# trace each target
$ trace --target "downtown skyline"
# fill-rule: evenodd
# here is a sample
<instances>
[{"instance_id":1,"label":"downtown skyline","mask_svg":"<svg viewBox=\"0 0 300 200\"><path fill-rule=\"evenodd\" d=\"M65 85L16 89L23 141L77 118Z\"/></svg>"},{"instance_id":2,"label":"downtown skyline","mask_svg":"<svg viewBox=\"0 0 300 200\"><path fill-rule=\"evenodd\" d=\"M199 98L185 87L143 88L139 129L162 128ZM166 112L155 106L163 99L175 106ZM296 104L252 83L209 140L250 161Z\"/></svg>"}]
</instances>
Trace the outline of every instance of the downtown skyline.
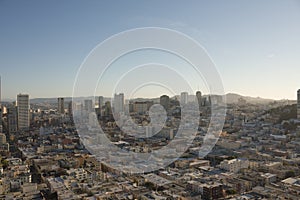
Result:
<instances>
[{"instance_id":1,"label":"downtown skyline","mask_svg":"<svg viewBox=\"0 0 300 200\"><path fill-rule=\"evenodd\" d=\"M7 1L0 1L0 8L0 42L0 61L2 81L2 99L15 99L18 93L30 93L30 98L68 96L72 96L73 86L77 71L85 58L94 47L110 36L129 29L141 27L163 27L173 29L184 33L198 41L206 50L216 65L223 82L225 93L236 93L247 96L277 99L296 99L296 92L300 85L298 74L300 74L300 62L297 56L300 52L300 24L300 4L296 1L267 1L254 3L233 1L221 2L214 1L209 3L197 2L189 5L179 1L174 3L170 1L162 2L155 1L141 3L134 1L127 3L120 1L116 4L105 2L92 1L82 6L78 0L69 4L65 2L47 2L29 1L25 2ZM112 96L109 92L103 90L103 96ZM157 96L157 94L152 94L148 96ZM147 97L144 93L140 95Z\"/></svg>"}]
</instances>

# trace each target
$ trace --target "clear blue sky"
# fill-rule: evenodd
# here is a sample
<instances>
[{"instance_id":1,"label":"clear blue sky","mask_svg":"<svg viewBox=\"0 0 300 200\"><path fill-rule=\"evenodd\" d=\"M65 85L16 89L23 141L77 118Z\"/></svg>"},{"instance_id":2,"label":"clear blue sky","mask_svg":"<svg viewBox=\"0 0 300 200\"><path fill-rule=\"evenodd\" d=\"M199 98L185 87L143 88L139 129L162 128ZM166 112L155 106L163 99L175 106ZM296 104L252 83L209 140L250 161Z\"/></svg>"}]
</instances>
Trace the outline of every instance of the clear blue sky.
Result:
<instances>
[{"instance_id":1,"label":"clear blue sky","mask_svg":"<svg viewBox=\"0 0 300 200\"><path fill-rule=\"evenodd\" d=\"M128 29L147 26L156 26L174 29L182 32L192 37L204 46L215 63L222 77L226 92L239 93L245 95L279 99L285 98L296 99L296 91L300 86L300 1L294 0L256 0L242 1L238 0L218 1L153 1L140 1L136 0L122 1L32 1L0 0L0 73L2 77L2 98L14 98L19 93L29 93L31 97L46 97L71 96L75 77L80 64L92 49L100 42L112 35Z\"/></svg>"}]
</instances>

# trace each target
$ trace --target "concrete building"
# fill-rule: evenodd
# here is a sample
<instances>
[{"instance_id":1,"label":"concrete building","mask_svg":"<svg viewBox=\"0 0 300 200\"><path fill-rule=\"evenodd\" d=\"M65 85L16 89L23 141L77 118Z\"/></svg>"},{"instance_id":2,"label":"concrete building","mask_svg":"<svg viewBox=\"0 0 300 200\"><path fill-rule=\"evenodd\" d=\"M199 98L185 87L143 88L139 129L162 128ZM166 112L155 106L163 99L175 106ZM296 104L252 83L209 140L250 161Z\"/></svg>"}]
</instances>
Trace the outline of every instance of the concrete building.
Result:
<instances>
[{"instance_id":1,"label":"concrete building","mask_svg":"<svg viewBox=\"0 0 300 200\"><path fill-rule=\"evenodd\" d=\"M115 94L114 96L113 103L113 107L114 113L118 114L116 113L124 112L124 94L122 93L118 93L120 94Z\"/></svg>"},{"instance_id":2,"label":"concrete building","mask_svg":"<svg viewBox=\"0 0 300 200\"><path fill-rule=\"evenodd\" d=\"M201 185L203 189L203 196L202 196L204 200L218 199L222 199L224 197L223 194L223 185L219 183L212 183L210 184L203 184Z\"/></svg>"},{"instance_id":3,"label":"concrete building","mask_svg":"<svg viewBox=\"0 0 300 200\"><path fill-rule=\"evenodd\" d=\"M9 134L13 134L17 132L18 123L17 122L17 108L16 106L12 104L13 105L9 105L7 109L7 118L8 132Z\"/></svg>"},{"instance_id":4,"label":"concrete building","mask_svg":"<svg viewBox=\"0 0 300 200\"><path fill-rule=\"evenodd\" d=\"M64 98L58 98L58 109L57 110L59 114L65 114L64 102Z\"/></svg>"},{"instance_id":5,"label":"concrete building","mask_svg":"<svg viewBox=\"0 0 300 200\"><path fill-rule=\"evenodd\" d=\"M98 99L98 106L100 109L100 111L103 105L104 107L104 97L103 96L99 96Z\"/></svg>"},{"instance_id":6,"label":"concrete building","mask_svg":"<svg viewBox=\"0 0 300 200\"><path fill-rule=\"evenodd\" d=\"M2 145L6 144L6 135L4 133L0 133L0 146L2 146Z\"/></svg>"},{"instance_id":7,"label":"concrete building","mask_svg":"<svg viewBox=\"0 0 300 200\"><path fill-rule=\"evenodd\" d=\"M137 113L142 114L146 113L148 109L147 102L134 102L133 107L133 111Z\"/></svg>"},{"instance_id":8,"label":"concrete building","mask_svg":"<svg viewBox=\"0 0 300 200\"><path fill-rule=\"evenodd\" d=\"M188 92L182 92L181 94L180 103L183 104L187 104L188 102Z\"/></svg>"},{"instance_id":9,"label":"concrete building","mask_svg":"<svg viewBox=\"0 0 300 200\"><path fill-rule=\"evenodd\" d=\"M21 130L28 130L29 128L30 123L29 114L30 114L29 111L30 108L29 103L29 95L27 94L21 94L17 95L17 102L18 120L18 129Z\"/></svg>"},{"instance_id":10,"label":"concrete building","mask_svg":"<svg viewBox=\"0 0 300 200\"><path fill-rule=\"evenodd\" d=\"M94 111L93 106L93 101L90 99L86 99L88 100L84 100L84 110L88 112L93 112Z\"/></svg>"},{"instance_id":11,"label":"concrete building","mask_svg":"<svg viewBox=\"0 0 300 200\"><path fill-rule=\"evenodd\" d=\"M225 160L220 163L220 168L230 172L236 173L240 171L241 169L245 169L249 167L249 160L245 159L234 159L230 160Z\"/></svg>"},{"instance_id":12,"label":"concrete building","mask_svg":"<svg viewBox=\"0 0 300 200\"><path fill-rule=\"evenodd\" d=\"M9 151L9 144L7 143L6 136L4 133L0 133L0 152L7 151L5 152Z\"/></svg>"},{"instance_id":13,"label":"concrete building","mask_svg":"<svg viewBox=\"0 0 300 200\"><path fill-rule=\"evenodd\" d=\"M165 95L162 95L160 98L160 104L164 107L166 111L168 111L170 106L170 101L169 96Z\"/></svg>"},{"instance_id":14,"label":"concrete building","mask_svg":"<svg viewBox=\"0 0 300 200\"><path fill-rule=\"evenodd\" d=\"M134 102L133 105L133 112L135 112L139 114L145 114L153 104L153 101L145 101L143 102Z\"/></svg>"},{"instance_id":15,"label":"concrete building","mask_svg":"<svg viewBox=\"0 0 300 200\"><path fill-rule=\"evenodd\" d=\"M106 101L108 102L105 102L104 115L105 116L111 116L112 114L112 110L110 101Z\"/></svg>"},{"instance_id":16,"label":"concrete building","mask_svg":"<svg viewBox=\"0 0 300 200\"><path fill-rule=\"evenodd\" d=\"M197 91L196 94L197 101L199 105L199 109L202 105L202 95L201 91Z\"/></svg>"},{"instance_id":17,"label":"concrete building","mask_svg":"<svg viewBox=\"0 0 300 200\"><path fill-rule=\"evenodd\" d=\"M90 177L86 170L83 169L83 168L80 168L76 169L71 169L66 171L68 175L73 177L79 181L81 181L89 179Z\"/></svg>"},{"instance_id":18,"label":"concrete building","mask_svg":"<svg viewBox=\"0 0 300 200\"><path fill-rule=\"evenodd\" d=\"M73 106L77 106L72 102L74 101L70 101L68 104L68 113L69 117L73 117Z\"/></svg>"}]
</instances>

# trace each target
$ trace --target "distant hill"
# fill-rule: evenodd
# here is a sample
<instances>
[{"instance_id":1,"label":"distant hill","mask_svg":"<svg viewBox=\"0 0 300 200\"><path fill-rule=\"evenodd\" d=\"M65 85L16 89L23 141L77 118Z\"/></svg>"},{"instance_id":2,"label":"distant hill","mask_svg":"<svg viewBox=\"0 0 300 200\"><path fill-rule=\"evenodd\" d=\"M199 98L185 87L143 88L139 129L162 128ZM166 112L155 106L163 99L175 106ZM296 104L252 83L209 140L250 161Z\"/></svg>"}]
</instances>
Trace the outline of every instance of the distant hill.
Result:
<instances>
[{"instance_id":1,"label":"distant hill","mask_svg":"<svg viewBox=\"0 0 300 200\"><path fill-rule=\"evenodd\" d=\"M257 97L244 96L237 94L233 93L229 93L225 95L226 97L226 102L230 104L233 103L237 103L240 98L242 98L248 102L251 103L259 103L264 104L273 102L276 101L272 99L268 99ZM57 103L57 98L33 98L35 99L30 99L30 102L34 104L43 103L51 103L49 104ZM133 100L138 101L143 101L152 100L155 102L159 102L159 98L148 98L150 99L144 98L138 98ZM65 98L65 102L71 101L72 99L72 97L63 97ZM91 99L95 98L91 96L89 97L79 97L75 99L82 99L86 98ZM5 101L10 102L16 101L12 99L5 99ZM104 101L108 101L111 99L105 96ZM195 99L195 95L189 95L191 99ZM292 103L296 102L294 100L290 100L291 104ZM277 102L280 101L288 101L286 100L276 100ZM176 96L176 97L180 99L180 96ZM207 95L204 95L204 97L207 97Z\"/></svg>"},{"instance_id":2,"label":"distant hill","mask_svg":"<svg viewBox=\"0 0 300 200\"><path fill-rule=\"evenodd\" d=\"M233 93L229 93L227 94L226 95L226 102L229 103L237 103L240 98L241 98L245 100L250 103L270 103L276 101L272 99L266 99L258 97L243 96L238 94Z\"/></svg>"}]
</instances>

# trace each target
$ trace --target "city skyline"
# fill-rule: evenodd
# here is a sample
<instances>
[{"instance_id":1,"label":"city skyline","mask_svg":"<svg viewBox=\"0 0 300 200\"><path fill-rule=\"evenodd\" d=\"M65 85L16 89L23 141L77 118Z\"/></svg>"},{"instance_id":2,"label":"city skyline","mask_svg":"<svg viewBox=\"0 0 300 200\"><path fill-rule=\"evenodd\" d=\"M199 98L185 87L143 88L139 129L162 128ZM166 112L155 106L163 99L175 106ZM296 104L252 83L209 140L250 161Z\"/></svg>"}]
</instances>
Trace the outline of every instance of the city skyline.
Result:
<instances>
[{"instance_id":1,"label":"city skyline","mask_svg":"<svg viewBox=\"0 0 300 200\"><path fill-rule=\"evenodd\" d=\"M229 199L233 200L280 199L299 200L300 190L300 0L261 0L244 1L236 0L218 1L190 0L115 1L83 0L46 1L30 0L24 1L0 0L0 199L83 200L117 199L206 200Z\"/></svg>"},{"instance_id":2,"label":"city skyline","mask_svg":"<svg viewBox=\"0 0 300 200\"><path fill-rule=\"evenodd\" d=\"M249 98L267 100L282 101L286 100L293 101L297 101L298 97L297 93L300 89L299 89L295 91L295 98L291 99L284 98L280 99L265 98L257 96L252 96L246 95L230 92L223 95L218 94L202 93L203 96L219 96L236 95L241 97L242 98ZM114 95L110 96L105 96L101 94L96 94L98 95L79 96L75 97L69 96L59 96L39 97L30 97L30 99L50 99L57 100L57 98L68 99L72 99L73 98L78 99L85 98L89 99L91 98L95 98L95 102L97 102L97 99L100 97L108 99L114 99ZM127 101L131 100L146 99L159 99L160 96L166 95L170 97L171 98L176 98L180 99L182 94L180 93L174 95L170 95L165 93L160 93L159 95L155 96L140 96L128 97L125 92L124 95L124 99ZM12 103L17 101L17 95L20 94L27 94L31 95L29 93L19 92L19 93L14 96L16 97L2 99L2 102L8 103ZM200 91L195 91L195 93L188 93L188 98L195 97L196 99L197 95L197 92L202 92ZM184 90L183 93L187 93ZM124 92L119 92L122 93Z\"/></svg>"}]
</instances>

